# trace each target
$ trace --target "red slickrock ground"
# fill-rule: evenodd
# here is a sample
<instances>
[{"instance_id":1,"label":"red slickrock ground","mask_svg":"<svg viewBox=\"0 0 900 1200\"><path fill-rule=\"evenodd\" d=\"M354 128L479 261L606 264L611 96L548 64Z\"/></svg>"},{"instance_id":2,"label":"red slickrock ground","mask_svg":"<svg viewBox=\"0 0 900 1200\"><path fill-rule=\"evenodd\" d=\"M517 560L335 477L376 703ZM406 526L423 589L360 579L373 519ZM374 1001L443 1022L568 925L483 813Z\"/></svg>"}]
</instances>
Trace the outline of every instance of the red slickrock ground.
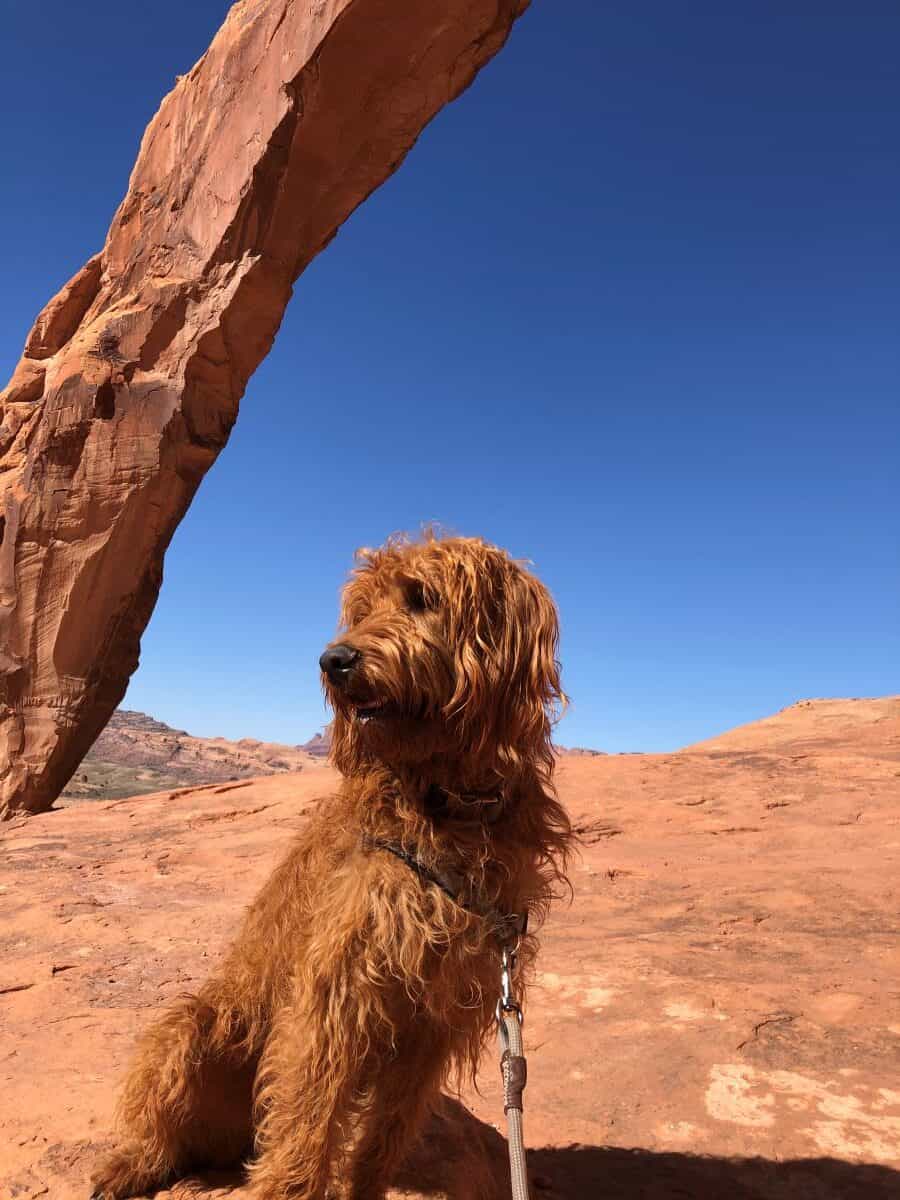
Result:
<instances>
[{"instance_id":1,"label":"red slickrock ground","mask_svg":"<svg viewBox=\"0 0 900 1200\"><path fill-rule=\"evenodd\" d=\"M558 786L582 834L585 848L572 869L574 903L558 907L546 929L539 981L531 996L525 1027L529 1066L526 1124L535 1199L696 1200L884 1200L900 1197L900 945L897 910L900 849L900 698L803 702L768 720L672 755L565 756L559 765ZM89 1165L109 1136L116 1086L135 1035L172 996L197 986L234 928L244 905L284 851L285 841L334 785L333 773L324 768L109 803L83 803L6 826L0 874L0 1096L0 1199L85 1197ZM483 1064L481 1095L464 1097L472 1114L453 1104L402 1181L396 1196L489 1200L506 1197L497 1067L492 1057ZM206 1179L207 1195L239 1197L240 1178ZM187 1196L183 1185L162 1195Z\"/></svg>"}]
</instances>

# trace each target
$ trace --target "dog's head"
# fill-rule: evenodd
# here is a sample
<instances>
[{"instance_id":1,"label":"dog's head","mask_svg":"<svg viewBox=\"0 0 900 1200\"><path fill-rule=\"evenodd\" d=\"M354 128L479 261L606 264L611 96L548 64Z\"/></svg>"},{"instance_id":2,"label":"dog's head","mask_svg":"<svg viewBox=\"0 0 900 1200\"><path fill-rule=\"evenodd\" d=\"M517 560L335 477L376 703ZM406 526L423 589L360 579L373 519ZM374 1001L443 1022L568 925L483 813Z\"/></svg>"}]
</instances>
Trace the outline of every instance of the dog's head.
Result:
<instances>
[{"instance_id":1,"label":"dog's head","mask_svg":"<svg viewBox=\"0 0 900 1200\"><path fill-rule=\"evenodd\" d=\"M441 538L429 533L420 541L393 539L380 549L358 551L358 565L342 593L341 632L320 658L325 690L335 712L333 742L335 762L344 770L353 771L368 761L409 768L436 756L507 776L528 763L550 770L550 730L557 708L563 702L557 658L558 622L555 606L546 588L527 570L501 550L475 538Z\"/></svg>"}]
</instances>

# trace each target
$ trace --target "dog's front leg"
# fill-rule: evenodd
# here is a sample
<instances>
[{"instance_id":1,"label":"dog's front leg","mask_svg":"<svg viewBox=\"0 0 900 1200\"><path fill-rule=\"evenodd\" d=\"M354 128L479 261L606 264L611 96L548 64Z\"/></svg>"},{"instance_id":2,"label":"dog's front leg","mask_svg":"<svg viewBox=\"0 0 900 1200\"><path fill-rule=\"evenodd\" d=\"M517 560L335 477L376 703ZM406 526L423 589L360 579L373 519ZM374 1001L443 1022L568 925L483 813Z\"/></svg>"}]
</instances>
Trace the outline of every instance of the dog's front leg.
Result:
<instances>
[{"instance_id":1,"label":"dog's front leg","mask_svg":"<svg viewBox=\"0 0 900 1200\"><path fill-rule=\"evenodd\" d=\"M359 1028L314 1012L311 1004L295 1004L280 1011L261 1059L257 1083L256 1114L256 1158L249 1168L252 1200L323 1200L346 1127L351 1100L360 1072Z\"/></svg>"},{"instance_id":2,"label":"dog's front leg","mask_svg":"<svg viewBox=\"0 0 900 1200\"><path fill-rule=\"evenodd\" d=\"M397 1050L388 1058L383 1058L372 1072L373 1084L362 1135L353 1151L349 1200L382 1200L397 1171L414 1145L439 1093L439 1083L446 1064L447 1050L444 1039L437 1037L422 1018L412 1021Z\"/></svg>"}]
</instances>

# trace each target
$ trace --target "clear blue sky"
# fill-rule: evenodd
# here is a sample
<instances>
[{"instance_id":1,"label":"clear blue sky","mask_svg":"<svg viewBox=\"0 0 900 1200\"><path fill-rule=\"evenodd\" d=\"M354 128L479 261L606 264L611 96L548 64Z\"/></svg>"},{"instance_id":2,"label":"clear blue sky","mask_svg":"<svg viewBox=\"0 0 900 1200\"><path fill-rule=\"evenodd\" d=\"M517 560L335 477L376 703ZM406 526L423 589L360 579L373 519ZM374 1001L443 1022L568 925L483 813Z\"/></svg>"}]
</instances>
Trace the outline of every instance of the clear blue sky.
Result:
<instances>
[{"instance_id":1,"label":"clear blue sky","mask_svg":"<svg viewBox=\"0 0 900 1200\"><path fill-rule=\"evenodd\" d=\"M173 541L162 593L126 703L196 733L303 741L324 721L315 660L335 625L337 590L356 546L434 518L531 558L562 609L564 678L574 702L558 739L608 749L671 749L811 696L898 692L898 532L900 528L900 81L900 8L894 0L671 4L670 0L535 0L500 57L429 127L399 173L366 203L301 280L274 351L250 384L235 432ZM203 51L228 6L211 0L154 0L154 4L1 0L4 48L0 111L4 165L0 205L0 369L10 371L35 313L63 281L99 246L125 187L142 131L164 93Z\"/></svg>"}]
</instances>

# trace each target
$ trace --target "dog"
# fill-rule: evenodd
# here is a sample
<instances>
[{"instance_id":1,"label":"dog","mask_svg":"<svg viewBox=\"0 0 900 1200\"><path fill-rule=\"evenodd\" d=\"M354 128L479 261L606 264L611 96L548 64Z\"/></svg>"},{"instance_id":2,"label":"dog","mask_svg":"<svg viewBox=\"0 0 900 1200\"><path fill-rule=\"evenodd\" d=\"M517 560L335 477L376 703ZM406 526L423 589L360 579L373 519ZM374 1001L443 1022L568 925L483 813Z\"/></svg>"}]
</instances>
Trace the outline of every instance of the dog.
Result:
<instances>
[{"instance_id":1,"label":"dog","mask_svg":"<svg viewBox=\"0 0 900 1200\"><path fill-rule=\"evenodd\" d=\"M520 989L537 952L535 933L561 885L573 832L552 787L551 726L561 705L557 609L542 582L505 552L477 538L442 537L429 530L418 539L396 537L377 550L362 550L342 596L341 632L320 657L324 688L334 711L331 756L343 779L339 793L320 807L246 914L242 929L218 970L195 995L179 1000L140 1041L119 1105L123 1140L93 1178L94 1200L118 1200L150 1190L200 1167L233 1165L252 1154L248 1169L253 1200L323 1200L326 1194L380 1200L446 1085L473 1080L484 1042L493 1028L502 946L519 941Z\"/></svg>"}]
</instances>

